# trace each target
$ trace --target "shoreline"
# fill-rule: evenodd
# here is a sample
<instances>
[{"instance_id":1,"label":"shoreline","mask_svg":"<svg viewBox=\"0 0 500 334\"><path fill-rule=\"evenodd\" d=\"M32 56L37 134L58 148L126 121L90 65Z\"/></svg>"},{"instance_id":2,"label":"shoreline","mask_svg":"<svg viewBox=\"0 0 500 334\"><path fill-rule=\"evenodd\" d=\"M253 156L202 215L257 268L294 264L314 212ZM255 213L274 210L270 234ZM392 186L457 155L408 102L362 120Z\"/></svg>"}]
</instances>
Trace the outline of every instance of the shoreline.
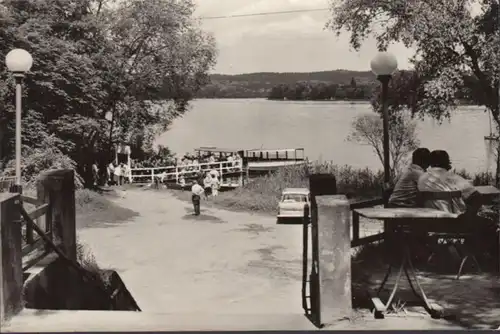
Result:
<instances>
[{"instance_id":1,"label":"shoreline","mask_svg":"<svg viewBox=\"0 0 500 334\"><path fill-rule=\"evenodd\" d=\"M270 99L266 97L195 97L190 101L203 100L263 100L273 102L273 101L278 102L298 102L329 103L333 103L331 102L342 104L371 104L371 100L294 100L274 99ZM479 107L484 108L484 106L474 104L460 103L456 107Z\"/></svg>"}]
</instances>

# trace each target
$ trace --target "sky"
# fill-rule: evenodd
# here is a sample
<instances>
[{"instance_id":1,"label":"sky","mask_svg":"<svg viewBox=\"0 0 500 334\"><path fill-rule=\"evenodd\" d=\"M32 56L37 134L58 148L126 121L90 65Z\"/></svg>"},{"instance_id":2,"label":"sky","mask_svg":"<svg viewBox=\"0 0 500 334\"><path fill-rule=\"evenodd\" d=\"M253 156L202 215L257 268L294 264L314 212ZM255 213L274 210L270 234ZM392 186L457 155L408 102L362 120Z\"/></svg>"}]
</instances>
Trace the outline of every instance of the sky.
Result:
<instances>
[{"instance_id":1,"label":"sky","mask_svg":"<svg viewBox=\"0 0 500 334\"><path fill-rule=\"evenodd\" d=\"M304 12L261 16L214 19L202 19L202 25L204 30L213 34L216 40L219 54L218 61L212 73L231 74L258 72L305 72L341 69L365 71L370 69L369 63L377 51L374 39L367 39L359 52L352 51L348 42L350 36L346 33L338 37L331 31L324 28L329 18L329 11ZM195 0L198 6L195 15L202 17L227 16L268 12L319 9L328 8L329 0ZM388 49L398 58L399 69L409 68L408 59L413 53L402 45L393 45Z\"/></svg>"}]
</instances>

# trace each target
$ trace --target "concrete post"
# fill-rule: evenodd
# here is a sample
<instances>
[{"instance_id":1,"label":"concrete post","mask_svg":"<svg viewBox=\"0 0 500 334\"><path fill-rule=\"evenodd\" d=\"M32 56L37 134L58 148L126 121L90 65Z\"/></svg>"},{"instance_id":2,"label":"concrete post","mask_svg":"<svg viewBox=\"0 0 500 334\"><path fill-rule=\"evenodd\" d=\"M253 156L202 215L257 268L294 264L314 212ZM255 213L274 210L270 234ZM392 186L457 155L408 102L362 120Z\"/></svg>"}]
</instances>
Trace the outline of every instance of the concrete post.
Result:
<instances>
[{"instance_id":1,"label":"concrete post","mask_svg":"<svg viewBox=\"0 0 500 334\"><path fill-rule=\"evenodd\" d=\"M315 197L317 207L318 231L319 266L320 306L320 317L322 324L326 325L345 317L350 317L352 312L351 281L351 241L350 234L351 216L349 200L343 195L324 195Z\"/></svg>"},{"instance_id":2,"label":"concrete post","mask_svg":"<svg viewBox=\"0 0 500 334\"><path fill-rule=\"evenodd\" d=\"M23 273L22 268L22 234L21 230L19 202L20 198L19 194L9 193L0 193L0 272L1 276L0 283L0 318L2 322L20 311L23 308L22 301Z\"/></svg>"},{"instance_id":3,"label":"concrete post","mask_svg":"<svg viewBox=\"0 0 500 334\"><path fill-rule=\"evenodd\" d=\"M40 179L37 185L37 196L39 200L50 204L51 214L51 221L48 221L51 225L53 241L55 244L60 246L62 250L69 259L76 261L76 223L75 198L74 171L67 169L49 171L41 175Z\"/></svg>"}]
</instances>

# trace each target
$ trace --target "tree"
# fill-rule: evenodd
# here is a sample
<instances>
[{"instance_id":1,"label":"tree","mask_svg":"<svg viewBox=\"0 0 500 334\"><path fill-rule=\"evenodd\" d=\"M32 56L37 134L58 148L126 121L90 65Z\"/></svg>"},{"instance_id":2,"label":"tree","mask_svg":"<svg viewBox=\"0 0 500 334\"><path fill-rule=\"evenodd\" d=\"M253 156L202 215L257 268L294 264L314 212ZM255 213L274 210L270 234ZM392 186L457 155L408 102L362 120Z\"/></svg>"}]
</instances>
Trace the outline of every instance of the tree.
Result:
<instances>
[{"instance_id":1,"label":"tree","mask_svg":"<svg viewBox=\"0 0 500 334\"><path fill-rule=\"evenodd\" d=\"M216 53L213 38L202 31L193 16L194 6L193 1L159 0L49 0L43 1L21 0L4 0L0 5L0 58L14 47L26 48L34 57L34 66L25 81L25 97L23 101L23 143L30 148L38 148L50 133L54 134L53 142L60 152L76 162L77 171L84 177L87 184L91 184L90 166L97 159L105 161L111 159L111 147L118 141L127 141L137 150L149 152L156 134L164 130L172 120L185 112L189 101L199 88L208 82L208 72L214 64ZM13 137L14 121L12 115L14 95L12 75L4 67L0 71L0 82L7 82L0 87L0 160L7 161L13 157ZM151 103L159 94L164 101ZM111 122L105 119L108 111L112 114ZM161 106L153 110L153 105Z\"/></svg>"},{"instance_id":2,"label":"tree","mask_svg":"<svg viewBox=\"0 0 500 334\"><path fill-rule=\"evenodd\" d=\"M350 45L358 51L364 39L370 35L375 36L380 50L385 50L390 43L402 42L409 47L415 47L416 53L412 59L415 69L415 77L411 80L415 88L413 94L407 95L412 99L400 101L396 107L401 109L410 107L414 114L429 115L439 120L450 116L450 112L457 107L457 93L468 82L466 78L473 78L479 88L473 96L474 102L487 108L500 131L500 54L499 0L468 1L464 0L428 0L412 1L358 0L341 0L331 3L332 18L327 26L338 34L346 29L350 34ZM500 158L497 158L497 182L500 186Z\"/></svg>"},{"instance_id":3,"label":"tree","mask_svg":"<svg viewBox=\"0 0 500 334\"><path fill-rule=\"evenodd\" d=\"M416 122L412 120L409 115L400 114L391 118L391 125L389 134L390 142L389 146L391 166L391 175L396 175L401 169L407 155L417 148L419 144L416 131ZM383 122L381 117L376 114L368 114L357 116L353 121L351 127L351 131L346 140L364 145L370 145L379 158L382 165L384 165L383 150Z\"/></svg>"}]
</instances>

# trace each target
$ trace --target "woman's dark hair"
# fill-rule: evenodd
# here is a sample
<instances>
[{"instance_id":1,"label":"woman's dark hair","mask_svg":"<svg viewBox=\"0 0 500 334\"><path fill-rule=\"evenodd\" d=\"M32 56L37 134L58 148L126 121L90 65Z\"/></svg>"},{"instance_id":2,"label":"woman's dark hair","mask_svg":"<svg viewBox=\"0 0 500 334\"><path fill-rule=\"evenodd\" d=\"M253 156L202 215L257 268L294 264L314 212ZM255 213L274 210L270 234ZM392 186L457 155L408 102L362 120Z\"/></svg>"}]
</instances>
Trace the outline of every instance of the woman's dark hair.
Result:
<instances>
[{"instance_id":1,"label":"woman's dark hair","mask_svg":"<svg viewBox=\"0 0 500 334\"><path fill-rule=\"evenodd\" d=\"M436 167L443 168L447 170L451 170L451 163L450 158L447 152L443 150L435 150L430 153L430 166L432 167Z\"/></svg>"},{"instance_id":2,"label":"woman's dark hair","mask_svg":"<svg viewBox=\"0 0 500 334\"><path fill-rule=\"evenodd\" d=\"M413 152L412 157L412 163L423 167L427 167L429 166L430 154L431 153L429 149L425 148L418 148Z\"/></svg>"}]
</instances>

